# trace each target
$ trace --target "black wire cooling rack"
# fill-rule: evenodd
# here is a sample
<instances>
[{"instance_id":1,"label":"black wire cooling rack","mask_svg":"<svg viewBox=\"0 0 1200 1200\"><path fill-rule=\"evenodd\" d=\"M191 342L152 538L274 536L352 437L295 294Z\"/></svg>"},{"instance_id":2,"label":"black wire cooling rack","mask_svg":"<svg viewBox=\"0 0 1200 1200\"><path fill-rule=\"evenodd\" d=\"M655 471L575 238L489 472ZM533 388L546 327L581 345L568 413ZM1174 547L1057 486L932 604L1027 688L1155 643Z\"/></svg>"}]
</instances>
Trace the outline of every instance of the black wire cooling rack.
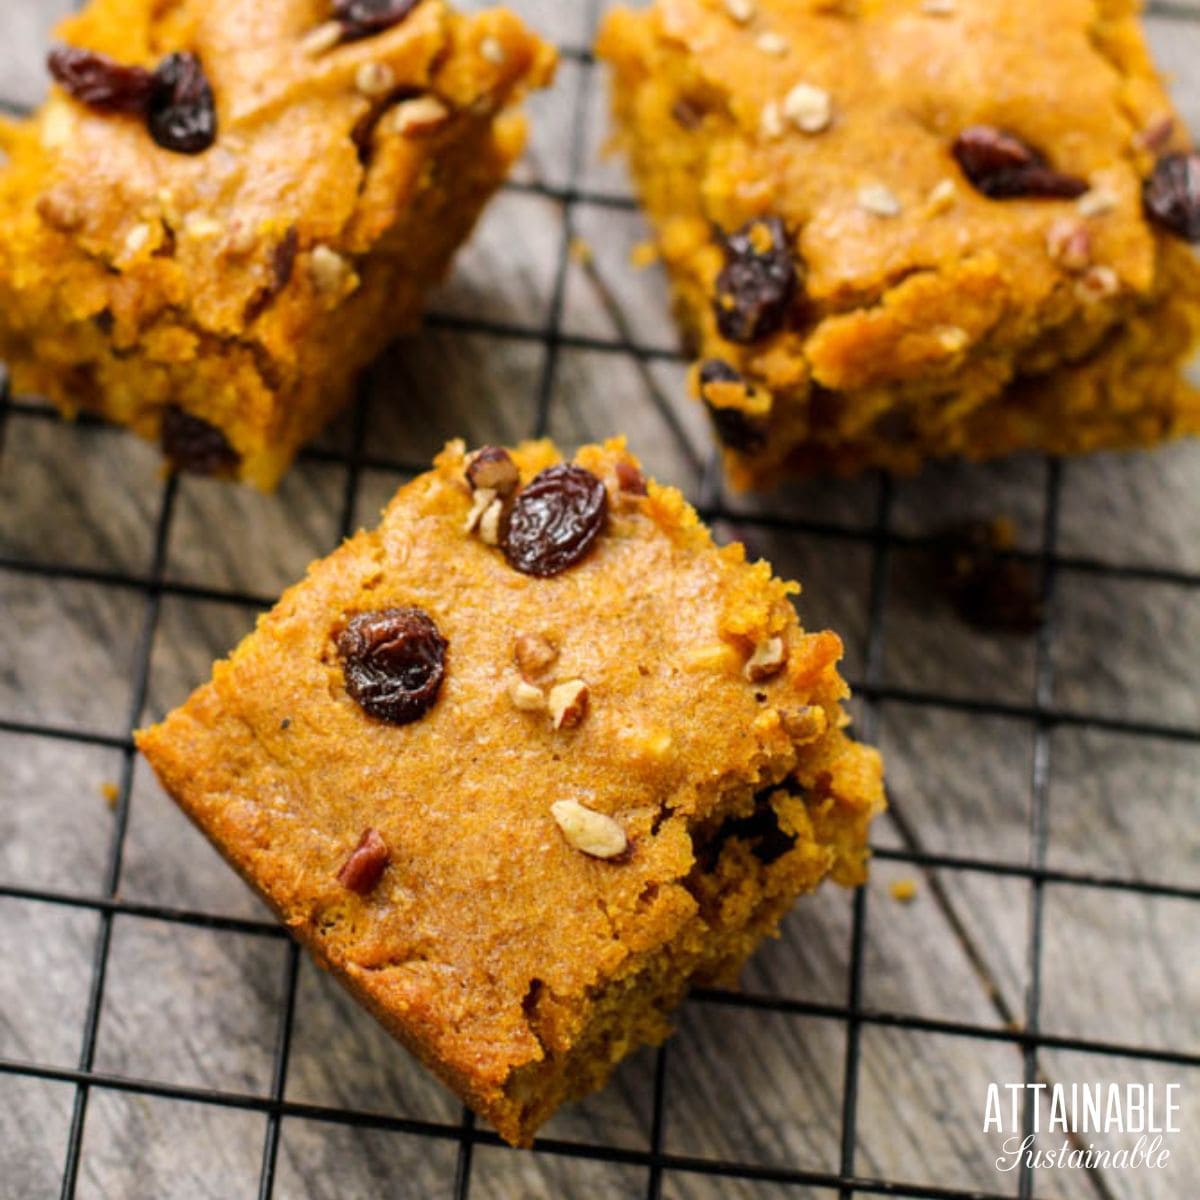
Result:
<instances>
[{"instance_id":1,"label":"black wire cooling rack","mask_svg":"<svg viewBox=\"0 0 1200 1200\"><path fill-rule=\"evenodd\" d=\"M270 597L172 581L164 571L178 489L176 477L166 476L158 496L151 566L143 575L0 555L0 571L135 590L143 599L129 718L119 736L0 718L0 732L106 747L123 756L113 830L100 893L87 895L0 883L0 898L71 907L96 913L100 924L87 990L82 1046L74 1069L0 1057L0 1073L74 1085L74 1097L60 1191L65 1200L76 1194L87 1113L93 1088L205 1104L266 1115L258 1193L262 1200L274 1195L281 1126L285 1118L398 1131L458 1146L453 1196L465 1200L471 1193L473 1151L501 1143L465 1110L456 1124L288 1100L285 1096L301 953L276 924L120 898L135 753L132 737L147 699L152 647L164 596L265 609ZM657 1051L647 1149L629 1149L561 1139L540 1139L533 1152L642 1167L649 1200L661 1197L664 1172L830 1189L841 1198L881 1195L940 1200L1009 1200L1011 1192L969 1190L860 1175L856 1168L860 1059L863 1030L875 1026L1008 1044L1021 1050L1026 1083L1041 1078L1040 1051L1073 1051L1184 1068L1200 1068L1200 1053L1047 1033L1042 1030L1044 895L1048 884L1200 903L1200 888L1047 866L1047 801L1052 731L1069 726L1200 745L1200 728L1077 712L1054 704L1055 586L1061 567L1095 577L1160 582L1200 590L1200 574L1167 566L1120 565L1057 552L1062 471L1057 461L1047 462L1041 549L1011 553L1039 570L1047 618L1037 637L1033 697L1029 703L968 698L887 684L883 668L890 557L896 549L929 548L930 538L893 529L893 485L881 477L872 523L867 527L731 510L721 499L716 457L702 466L697 506L710 522L852 541L868 548L870 559L868 625L861 676L851 682L863 705L857 728L872 741L882 703L1020 719L1034 728L1028 861L1021 863L924 851L912 840L899 847L875 847L876 861L896 861L926 873L936 899L946 901L937 884L939 870L974 872L1026 883L1031 893L1024 1011L1007 1012L998 1026L909 1015L864 1004L863 966L869 892L860 888L853 902L847 991L843 1002L829 1003L711 990L698 993L706 1004L823 1018L844 1026L845 1050L837 1170L810 1170L669 1153L662 1145L670 1042ZM113 924L118 915L280 940L287 948L269 1091L249 1094L147 1080L95 1069L97 1038L109 969ZM564 348L630 357L641 362L684 362L682 354L637 344L631 337L584 337L564 330L564 306L579 205L634 209L631 198L582 188L594 61L589 50L564 45L561 56L579 68L572 98L570 151L566 186L513 180L506 190L535 194L558 204L563 217L547 326L539 331L475 317L430 316L429 326L538 343L545 349L530 436L543 436L550 422L560 355ZM364 469L410 474L423 466L371 455L365 437L374 376L367 374L355 403L348 450L306 449L301 458L345 468L338 539L352 532ZM11 398L6 383L0 393L0 470L5 422L11 413L46 422L59 419L43 404ZM1200 8L1162 0L1148 7L1159 18L1200 24ZM696 456L671 410L661 413L688 456ZM1033 1172L1026 1168L1019 1178L1018 1197L1034 1195ZM596 28L600 4L587 0L587 28ZM20 115L24 105L0 98L0 110ZM1026 1131L1032 1127L1033 1110L1026 1108Z\"/></svg>"}]
</instances>

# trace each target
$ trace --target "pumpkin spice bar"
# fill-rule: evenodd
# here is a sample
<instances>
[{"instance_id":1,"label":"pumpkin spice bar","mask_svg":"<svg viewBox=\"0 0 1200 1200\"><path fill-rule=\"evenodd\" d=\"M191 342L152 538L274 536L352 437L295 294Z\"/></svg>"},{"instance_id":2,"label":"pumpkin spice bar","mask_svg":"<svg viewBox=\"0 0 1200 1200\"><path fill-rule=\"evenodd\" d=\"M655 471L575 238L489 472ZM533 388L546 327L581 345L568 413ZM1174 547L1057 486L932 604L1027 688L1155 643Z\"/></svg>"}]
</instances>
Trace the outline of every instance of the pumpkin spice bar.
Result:
<instances>
[{"instance_id":1,"label":"pumpkin spice bar","mask_svg":"<svg viewBox=\"0 0 1200 1200\"><path fill-rule=\"evenodd\" d=\"M707 405L736 485L765 485L792 474L854 472L873 466L908 472L931 456L986 458L1026 448L1062 453L1147 444L1200 430L1200 395L1180 373L1200 334L1200 267L1186 242L1200 238L1200 165L1148 55L1133 0L860 0L659 0L644 11L614 10L602 30L598 51L613 67L613 101L619 132L673 286L679 318L697 359L692 388Z\"/></svg>"},{"instance_id":2,"label":"pumpkin spice bar","mask_svg":"<svg viewBox=\"0 0 1200 1200\"><path fill-rule=\"evenodd\" d=\"M668 1034L668 1014L695 981L731 983L758 941L773 933L794 899L828 877L850 886L864 879L868 823L883 805L878 754L846 737L838 636L803 631L788 598L797 591L733 545L718 549L678 491L647 482L620 440L584 448L567 464L547 441L467 456L458 442L392 500L378 529L360 533L309 572L182 707L137 739L167 790L292 931L396 1036L512 1142L524 1144L562 1101L601 1086L624 1054Z\"/></svg>"},{"instance_id":3,"label":"pumpkin spice bar","mask_svg":"<svg viewBox=\"0 0 1200 1200\"><path fill-rule=\"evenodd\" d=\"M57 86L32 121L0 123L0 147L9 157L0 177L0 351L17 390L47 395L68 414L90 410L158 441L175 466L273 487L297 450L346 400L355 374L395 335L417 324L425 292L437 281L524 144L524 122L516 107L524 91L549 80L554 53L503 9L460 16L440 0L93 0L82 14L62 22L49 64Z\"/></svg>"}]
</instances>

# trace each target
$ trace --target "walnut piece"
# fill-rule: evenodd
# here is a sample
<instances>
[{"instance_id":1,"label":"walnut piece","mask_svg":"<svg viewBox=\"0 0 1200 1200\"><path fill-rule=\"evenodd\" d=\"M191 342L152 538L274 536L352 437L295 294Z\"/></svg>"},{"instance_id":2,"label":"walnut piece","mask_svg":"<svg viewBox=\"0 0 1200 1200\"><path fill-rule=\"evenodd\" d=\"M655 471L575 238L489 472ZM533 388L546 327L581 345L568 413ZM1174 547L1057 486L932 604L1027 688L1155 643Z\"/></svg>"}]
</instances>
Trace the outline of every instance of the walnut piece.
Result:
<instances>
[{"instance_id":1,"label":"walnut piece","mask_svg":"<svg viewBox=\"0 0 1200 1200\"><path fill-rule=\"evenodd\" d=\"M589 695L587 684L582 679L572 679L556 685L550 690L547 700L552 725L555 730L577 727L587 714Z\"/></svg>"},{"instance_id":2,"label":"walnut piece","mask_svg":"<svg viewBox=\"0 0 1200 1200\"><path fill-rule=\"evenodd\" d=\"M468 483L475 490L490 489L498 496L507 496L516 489L520 481L518 468L506 449L486 445L471 457L465 472Z\"/></svg>"},{"instance_id":3,"label":"walnut piece","mask_svg":"<svg viewBox=\"0 0 1200 1200\"><path fill-rule=\"evenodd\" d=\"M536 712L544 711L547 706L546 696L541 688L522 679L518 678L510 685L509 692L510 697L515 707L523 711Z\"/></svg>"},{"instance_id":4,"label":"walnut piece","mask_svg":"<svg viewBox=\"0 0 1200 1200\"><path fill-rule=\"evenodd\" d=\"M485 510L479 522L479 536L484 543L491 546L496 546L499 542L501 517L503 510L503 502L499 499L494 499Z\"/></svg>"},{"instance_id":5,"label":"walnut piece","mask_svg":"<svg viewBox=\"0 0 1200 1200\"><path fill-rule=\"evenodd\" d=\"M620 824L611 817L588 808L574 800L560 800L551 805L551 812L568 843L574 848L590 856L603 859L612 859L624 853L628 846L628 838Z\"/></svg>"},{"instance_id":6,"label":"walnut piece","mask_svg":"<svg viewBox=\"0 0 1200 1200\"><path fill-rule=\"evenodd\" d=\"M488 510L497 499L495 491L488 488L478 488L473 494L473 502L464 524L464 532L468 534L475 532L481 524L483 518Z\"/></svg>"},{"instance_id":7,"label":"walnut piece","mask_svg":"<svg viewBox=\"0 0 1200 1200\"><path fill-rule=\"evenodd\" d=\"M745 665L745 677L752 682L761 682L772 677L779 672L787 661L787 650L784 640L780 637L776 636L759 645Z\"/></svg>"},{"instance_id":8,"label":"walnut piece","mask_svg":"<svg viewBox=\"0 0 1200 1200\"><path fill-rule=\"evenodd\" d=\"M523 676L528 679L541 675L555 662L558 656L558 649L545 638L535 634L521 634L516 639L514 645L514 658Z\"/></svg>"}]
</instances>

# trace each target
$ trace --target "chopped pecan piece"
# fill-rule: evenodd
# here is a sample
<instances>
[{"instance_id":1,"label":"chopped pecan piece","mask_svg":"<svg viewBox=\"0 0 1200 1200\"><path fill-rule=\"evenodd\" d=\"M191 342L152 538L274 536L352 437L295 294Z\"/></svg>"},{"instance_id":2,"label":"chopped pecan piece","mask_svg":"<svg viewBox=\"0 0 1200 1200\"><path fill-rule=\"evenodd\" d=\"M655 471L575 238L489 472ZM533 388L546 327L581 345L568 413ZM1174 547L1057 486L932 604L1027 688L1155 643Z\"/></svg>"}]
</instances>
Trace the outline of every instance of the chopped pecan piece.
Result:
<instances>
[{"instance_id":1,"label":"chopped pecan piece","mask_svg":"<svg viewBox=\"0 0 1200 1200\"><path fill-rule=\"evenodd\" d=\"M351 891L364 896L373 891L390 861L390 852L379 831L369 827L363 833L356 847L337 873L338 882Z\"/></svg>"}]
</instances>

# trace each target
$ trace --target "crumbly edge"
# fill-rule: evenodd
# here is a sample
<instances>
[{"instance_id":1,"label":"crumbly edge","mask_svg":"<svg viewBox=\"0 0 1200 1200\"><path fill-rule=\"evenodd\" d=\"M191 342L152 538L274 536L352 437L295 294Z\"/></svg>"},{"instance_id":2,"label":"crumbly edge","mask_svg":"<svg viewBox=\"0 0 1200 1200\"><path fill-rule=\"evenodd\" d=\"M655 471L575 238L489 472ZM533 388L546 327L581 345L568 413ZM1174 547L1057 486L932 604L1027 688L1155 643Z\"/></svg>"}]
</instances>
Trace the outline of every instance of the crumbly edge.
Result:
<instances>
[{"instance_id":1,"label":"crumbly edge","mask_svg":"<svg viewBox=\"0 0 1200 1200\"><path fill-rule=\"evenodd\" d=\"M612 107L619 145L627 152L644 207L658 234L685 343L733 363L751 382L771 392L773 404L761 453L723 452L732 483L740 489L770 486L793 474L854 474L873 466L910 474L927 458L958 455L981 460L1029 447L1060 453L1143 445L1200 431L1200 394L1179 375L1200 341L1200 268L1194 255L1168 235L1154 231L1158 260L1155 286L1149 295L1124 294L1072 304L1069 278L1026 323L1037 335L1013 344L1008 319L996 320L997 335L982 338L968 353L946 353L935 347L896 346L894 360L905 365L894 380L875 379L857 388L825 388L815 381L804 351L805 339L834 328L842 316L915 300L929 278L929 271L911 271L873 295L846 297L819 314L808 334L785 335L778 346L745 348L724 342L712 329L711 298L699 265L712 268L712 255L668 246L668 226L680 211L691 212L698 200L693 180L703 175L704 139L678 130L678 141L666 155L658 139L643 135L640 106L643 88L678 79L680 97L691 74L688 48L659 32L657 9L615 11L601 34L599 52L612 69ZM1098 6L1093 37L1094 48L1120 73L1153 69L1120 43L1136 20L1135 5ZM794 385L772 387L754 365L760 354L777 364L790 355ZM1089 379L1067 402L1054 403L1048 393L1082 367ZM1161 321L1153 364L1143 352L1147 328ZM979 261L977 287L986 277L986 256ZM1078 430L1061 428L1063 418L1081 421ZM908 437L898 444L890 432L899 426ZM693 371L692 394L700 391Z\"/></svg>"},{"instance_id":2,"label":"crumbly edge","mask_svg":"<svg viewBox=\"0 0 1200 1200\"><path fill-rule=\"evenodd\" d=\"M868 824L883 806L880 759L875 751L850 741L840 730L832 730L803 756L792 778L815 780L826 771L813 765L832 763L839 777L856 779L855 789L809 799L802 788L793 792L788 780L756 793L747 788L731 789L708 819L689 828L698 861L682 884L696 908L693 916L670 942L636 959L588 999L583 1009L540 992L532 997L532 1023L547 1057L514 1073L486 1114L508 1141L528 1146L539 1126L562 1104L603 1087L622 1058L642 1044L659 1044L672 1032L671 1013L696 984L734 985L743 965L765 938L778 936L778 926L798 897L816 889L827 876L848 887L865 880ZM731 836L712 865L705 865L705 844L720 838L721 828L765 807L773 811L780 828L797 837L792 849L771 863L761 862L749 841ZM561 1047L553 1043L556 1028L583 1020L576 1038Z\"/></svg>"}]
</instances>

